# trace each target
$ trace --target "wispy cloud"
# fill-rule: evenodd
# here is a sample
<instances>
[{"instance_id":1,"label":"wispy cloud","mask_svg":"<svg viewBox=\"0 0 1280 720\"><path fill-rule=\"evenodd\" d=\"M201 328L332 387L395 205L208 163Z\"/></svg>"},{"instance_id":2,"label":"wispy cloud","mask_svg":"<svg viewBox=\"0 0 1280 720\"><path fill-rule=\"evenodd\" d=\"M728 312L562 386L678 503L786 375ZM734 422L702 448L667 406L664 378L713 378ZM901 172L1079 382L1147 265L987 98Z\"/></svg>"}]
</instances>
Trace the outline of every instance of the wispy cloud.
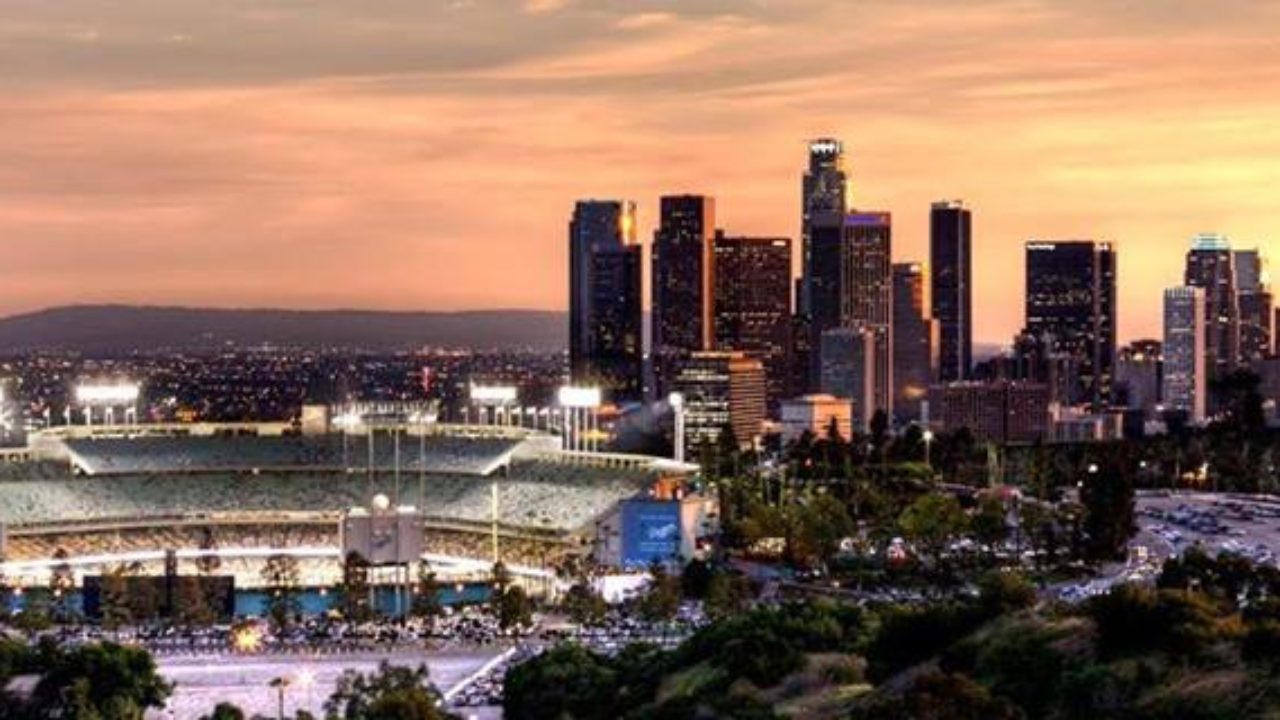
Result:
<instances>
[{"instance_id":1,"label":"wispy cloud","mask_svg":"<svg viewBox=\"0 0 1280 720\"><path fill-rule=\"evenodd\" d=\"M0 286L0 312L70 301L107 300L400 307L563 306L565 217L577 196L635 197L649 226L662 191L703 191L719 195L722 221L736 232L797 234L798 186L806 137L833 132L850 147L856 202L894 211L896 252L922 258L929 200L962 195L977 208L979 333L986 339L1006 339L1021 322L1017 283L1008 282L1008 259L1028 236L1101 236L1120 242L1124 334L1155 332L1160 286L1177 282L1182 244L1190 233L1212 227L1264 245L1280 236L1273 194L1280 181L1280 55L1274 40L1276 1L1117 3L1100 0L865 0L857 3L747 0L452 0L312 0L305 4L243 0L79 0L74 3L9 0L0 29L0 237L23 239L6 245L7 282Z\"/></svg>"}]
</instances>

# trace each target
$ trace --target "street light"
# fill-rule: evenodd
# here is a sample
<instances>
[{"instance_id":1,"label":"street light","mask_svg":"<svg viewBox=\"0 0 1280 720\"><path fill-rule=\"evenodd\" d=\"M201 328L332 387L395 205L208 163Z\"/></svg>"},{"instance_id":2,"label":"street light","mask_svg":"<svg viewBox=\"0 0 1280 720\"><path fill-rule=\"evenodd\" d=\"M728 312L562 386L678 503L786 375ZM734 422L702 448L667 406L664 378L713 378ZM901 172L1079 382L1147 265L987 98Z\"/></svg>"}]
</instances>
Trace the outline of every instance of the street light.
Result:
<instances>
[{"instance_id":1,"label":"street light","mask_svg":"<svg viewBox=\"0 0 1280 720\"><path fill-rule=\"evenodd\" d=\"M934 438L934 433L928 429L923 430L922 438L925 446L925 461L927 466L931 467L931 444Z\"/></svg>"}]
</instances>

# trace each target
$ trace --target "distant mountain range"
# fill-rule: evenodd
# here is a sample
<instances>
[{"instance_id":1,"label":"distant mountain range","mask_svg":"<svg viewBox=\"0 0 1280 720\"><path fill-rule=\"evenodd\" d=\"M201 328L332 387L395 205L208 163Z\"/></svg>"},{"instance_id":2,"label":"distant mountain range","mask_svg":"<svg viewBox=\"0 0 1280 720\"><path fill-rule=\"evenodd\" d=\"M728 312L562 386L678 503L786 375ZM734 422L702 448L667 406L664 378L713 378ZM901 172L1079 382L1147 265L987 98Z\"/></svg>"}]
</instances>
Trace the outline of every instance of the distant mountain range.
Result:
<instances>
[{"instance_id":1,"label":"distant mountain range","mask_svg":"<svg viewBox=\"0 0 1280 720\"><path fill-rule=\"evenodd\" d=\"M297 347L396 350L430 347L456 349L561 351L567 346L567 318L563 312L520 310L445 312L394 312L347 310L293 311L268 309L221 309L108 305L85 305L54 308L0 319L0 353L59 350L92 353L111 353L138 350L189 350L270 345Z\"/></svg>"}]
</instances>

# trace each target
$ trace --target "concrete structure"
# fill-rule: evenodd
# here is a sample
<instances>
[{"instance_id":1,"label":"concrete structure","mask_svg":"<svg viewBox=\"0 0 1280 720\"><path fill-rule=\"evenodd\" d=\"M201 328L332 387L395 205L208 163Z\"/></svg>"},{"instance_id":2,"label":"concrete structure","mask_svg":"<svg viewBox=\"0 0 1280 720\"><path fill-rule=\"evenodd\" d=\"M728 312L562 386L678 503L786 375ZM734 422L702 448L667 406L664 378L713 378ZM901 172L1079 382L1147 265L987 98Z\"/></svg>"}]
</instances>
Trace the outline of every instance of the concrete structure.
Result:
<instances>
[{"instance_id":1,"label":"concrete structure","mask_svg":"<svg viewBox=\"0 0 1280 720\"><path fill-rule=\"evenodd\" d=\"M793 442L803 435L806 431L819 438L826 437L833 421L841 437L848 439L852 438L852 406L849 400L826 394L815 394L783 401L780 408L781 426L781 434L784 445Z\"/></svg>"},{"instance_id":2,"label":"concrete structure","mask_svg":"<svg viewBox=\"0 0 1280 720\"><path fill-rule=\"evenodd\" d=\"M1202 423L1206 416L1209 354L1206 327L1206 292L1201 287L1178 287L1167 289L1164 294L1164 331L1162 401L1165 409L1183 413L1190 422L1196 424Z\"/></svg>"}]
</instances>

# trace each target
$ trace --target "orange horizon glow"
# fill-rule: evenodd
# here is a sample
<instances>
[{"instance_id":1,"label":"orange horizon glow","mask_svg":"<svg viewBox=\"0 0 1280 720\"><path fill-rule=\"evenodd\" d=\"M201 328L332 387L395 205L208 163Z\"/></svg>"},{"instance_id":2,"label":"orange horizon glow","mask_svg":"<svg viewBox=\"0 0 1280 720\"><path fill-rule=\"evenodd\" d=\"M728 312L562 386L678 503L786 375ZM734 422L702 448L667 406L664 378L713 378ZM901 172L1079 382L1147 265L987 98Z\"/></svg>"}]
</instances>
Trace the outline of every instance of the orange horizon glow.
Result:
<instances>
[{"instance_id":1,"label":"orange horizon glow","mask_svg":"<svg viewBox=\"0 0 1280 720\"><path fill-rule=\"evenodd\" d=\"M1102 0L871 0L855 3L808 0L492 0L249 2L137 0L52 3L12 0L0 21L0 263L0 316L72 303L113 302L202 306L427 310L506 308L564 309L567 304L567 223L576 199L619 198L638 202L638 237L651 239L659 195L693 191L715 196L720 225L732 234L799 238L800 185L807 139L828 135L844 140L855 208L893 212L895 261L926 261L929 203L959 197L974 211L976 341L1006 343L1022 324L1023 242L1033 238L1110 240L1118 247L1120 338L1159 337L1161 290L1181 283L1183 255L1196 232L1219 232L1280 262L1280 43L1280 1L1106 3Z\"/></svg>"}]
</instances>

